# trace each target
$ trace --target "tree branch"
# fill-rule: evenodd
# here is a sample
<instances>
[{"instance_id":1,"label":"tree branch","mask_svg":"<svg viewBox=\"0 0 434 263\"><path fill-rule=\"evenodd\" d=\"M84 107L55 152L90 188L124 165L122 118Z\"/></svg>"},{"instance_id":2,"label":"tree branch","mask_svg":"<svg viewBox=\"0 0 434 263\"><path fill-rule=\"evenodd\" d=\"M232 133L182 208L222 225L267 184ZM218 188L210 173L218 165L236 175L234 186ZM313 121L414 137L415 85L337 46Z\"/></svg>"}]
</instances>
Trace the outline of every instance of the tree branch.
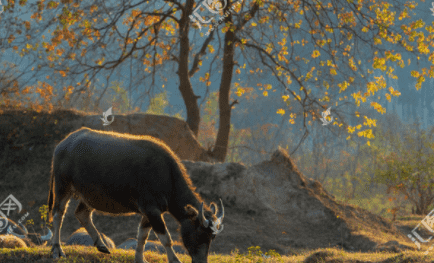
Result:
<instances>
[{"instance_id":1,"label":"tree branch","mask_svg":"<svg viewBox=\"0 0 434 263\"><path fill-rule=\"evenodd\" d=\"M200 50L196 55L195 53L193 64L191 69L189 72L189 77L192 77L198 70L199 72L199 63L202 56L206 54L206 49L209 44L212 40L214 31L212 31L212 32L207 38L204 42Z\"/></svg>"}]
</instances>

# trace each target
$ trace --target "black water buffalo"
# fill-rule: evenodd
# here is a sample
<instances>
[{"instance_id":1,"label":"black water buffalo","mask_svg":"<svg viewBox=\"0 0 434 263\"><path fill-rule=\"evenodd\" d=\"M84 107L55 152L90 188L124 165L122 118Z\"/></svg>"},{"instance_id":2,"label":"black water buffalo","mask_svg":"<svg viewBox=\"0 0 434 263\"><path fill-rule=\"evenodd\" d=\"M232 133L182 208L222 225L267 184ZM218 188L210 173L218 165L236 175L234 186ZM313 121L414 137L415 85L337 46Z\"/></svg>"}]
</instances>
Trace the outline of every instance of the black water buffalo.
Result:
<instances>
[{"instance_id":1,"label":"black water buffalo","mask_svg":"<svg viewBox=\"0 0 434 263\"><path fill-rule=\"evenodd\" d=\"M50 229L48 229L48 233L46 235L42 235L37 233L29 233L27 229L23 224L19 223L15 223L13 220L0 217L0 226L3 226L0 231L1 242L0 243L0 247L10 247L10 244L14 244L18 247L32 247L36 245L45 245L51 239L53 235ZM24 241L25 246L22 246ZM21 241L17 240L20 239Z\"/></svg>"},{"instance_id":2,"label":"black water buffalo","mask_svg":"<svg viewBox=\"0 0 434 263\"><path fill-rule=\"evenodd\" d=\"M196 193L189 176L179 159L168 146L158 139L148 136L137 136L112 132L105 132L82 128L67 136L54 150L48 200L50 222L54 220L54 235L52 251L53 258L65 256L60 244L60 229L68 202L72 196L81 200L75 212L77 218L93 239L95 245L100 252L110 253L92 222L91 215L94 210L113 215L139 213L142 217L138 231L138 244L136 248L135 262L144 263L143 252L150 229L152 228L165 248L170 263L180 262L172 248L172 240L161 215L168 211L180 224L183 243L192 259L192 263L206 263L211 242L223 229L224 208L221 199L219 210L214 202L209 207L205 205L200 196Z\"/></svg>"},{"instance_id":3,"label":"black water buffalo","mask_svg":"<svg viewBox=\"0 0 434 263\"><path fill-rule=\"evenodd\" d=\"M76 245L93 246L94 244L93 240L92 239L84 228L80 228L73 233L71 235L66 242L65 245ZM101 232L100 234L101 236L105 245L110 249L112 249L116 248L114 241Z\"/></svg>"}]
</instances>

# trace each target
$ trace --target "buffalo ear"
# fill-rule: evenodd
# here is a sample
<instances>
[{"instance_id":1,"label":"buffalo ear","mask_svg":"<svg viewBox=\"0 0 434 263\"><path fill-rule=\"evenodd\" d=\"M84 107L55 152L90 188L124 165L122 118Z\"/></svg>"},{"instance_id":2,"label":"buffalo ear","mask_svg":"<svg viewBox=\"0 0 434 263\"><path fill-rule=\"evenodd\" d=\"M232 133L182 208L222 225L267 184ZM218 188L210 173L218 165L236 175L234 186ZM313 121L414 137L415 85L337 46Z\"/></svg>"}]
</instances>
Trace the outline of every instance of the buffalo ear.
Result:
<instances>
[{"instance_id":1,"label":"buffalo ear","mask_svg":"<svg viewBox=\"0 0 434 263\"><path fill-rule=\"evenodd\" d=\"M189 204L190 205L185 206L185 209L189 218L194 219L199 213L193 206Z\"/></svg>"}]
</instances>

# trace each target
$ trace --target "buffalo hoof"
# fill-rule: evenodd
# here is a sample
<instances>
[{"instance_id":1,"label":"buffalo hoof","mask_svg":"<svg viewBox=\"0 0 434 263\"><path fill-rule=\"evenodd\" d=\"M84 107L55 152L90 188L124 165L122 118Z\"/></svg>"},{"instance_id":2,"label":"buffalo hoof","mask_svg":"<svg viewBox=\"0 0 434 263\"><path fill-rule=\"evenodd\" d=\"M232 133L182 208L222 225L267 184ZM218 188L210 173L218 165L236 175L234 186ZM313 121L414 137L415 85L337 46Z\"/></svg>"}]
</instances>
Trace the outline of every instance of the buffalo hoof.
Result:
<instances>
[{"instance_id":1,"label":"buffalo hoof","mask_svg":"<svg viewBox=\"0 0 434 263\"><path fill-rule=\"evenodd\" d=\"M55 259L63 257L67 257L66 256L59 244L54 244L52 250L51 249L52 255L52 257Z\"/></svg>"},{"instance_id":2,"label":"buffalo hoof","mask_svg":"<svg viewBox=\"0 0 434 263\"><path fill-rule=\"evenodd\" d=\"M106 246L97 246L98 251L102 252L103 253L110 254L110 252Z\"/></svg>"}]
</instances>

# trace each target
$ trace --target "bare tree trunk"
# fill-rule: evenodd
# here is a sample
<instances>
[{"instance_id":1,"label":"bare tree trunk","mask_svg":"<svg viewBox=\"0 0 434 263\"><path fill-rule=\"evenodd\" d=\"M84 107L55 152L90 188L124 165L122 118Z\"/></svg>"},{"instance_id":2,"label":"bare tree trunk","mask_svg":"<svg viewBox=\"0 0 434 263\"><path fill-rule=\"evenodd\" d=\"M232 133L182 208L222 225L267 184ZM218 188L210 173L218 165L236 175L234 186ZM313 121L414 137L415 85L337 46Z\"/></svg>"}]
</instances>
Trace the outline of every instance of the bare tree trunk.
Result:
<instances>
[{"instance_id":1,"label":"bare tree trunk","mask_svg":"<svg viewBox=\"0 0 434 263\"><path fill-rule=\"evenodd\" d=\"M177 73L179 77L180 81L179 89L182 95L184 102L186 106L187 116L187 123L197 138L198 135L200 120L200 111L197 102L198 96L195 95L191 84L188 69L188 61L190 48L188 35L189 31L189 18L186 14L182 16L180 23L180 48L179 67ZM194 0L190 0L186 2L185 12L190 13L193 8Z\"/></svg>"},{"instance_id":2,"label":"bare tree trunk","mask_svg":"<svg viewBox=\"0 0 434 263\"><path fill-rule=\"evenodd\" d=\"M425 194L423 192L419 192L420 196L416 208L417 206L416 213L418 215L426 215L427 213L427 208L428 204L425 201Z\"/></svg>"},{"instance_id":3,"label":"bare tree trunk","mask_svg":"<svg viewBox=\"0 0 434 263\"><path fill-rule=\"evenodd\" d=\"M228 148L230 129L231 111L232 105L238 102L236 101L230 105L229 102L229 95L233 72L234 64L234 45L235 33L230 30L226 32L224 43L224 49L223 72L221 78L221 82L219 90L219 127L216 140L215 146L213 151L211 155L218 161L223 162L225 161L226 156Z\"/></svg>"}]
</instances>

